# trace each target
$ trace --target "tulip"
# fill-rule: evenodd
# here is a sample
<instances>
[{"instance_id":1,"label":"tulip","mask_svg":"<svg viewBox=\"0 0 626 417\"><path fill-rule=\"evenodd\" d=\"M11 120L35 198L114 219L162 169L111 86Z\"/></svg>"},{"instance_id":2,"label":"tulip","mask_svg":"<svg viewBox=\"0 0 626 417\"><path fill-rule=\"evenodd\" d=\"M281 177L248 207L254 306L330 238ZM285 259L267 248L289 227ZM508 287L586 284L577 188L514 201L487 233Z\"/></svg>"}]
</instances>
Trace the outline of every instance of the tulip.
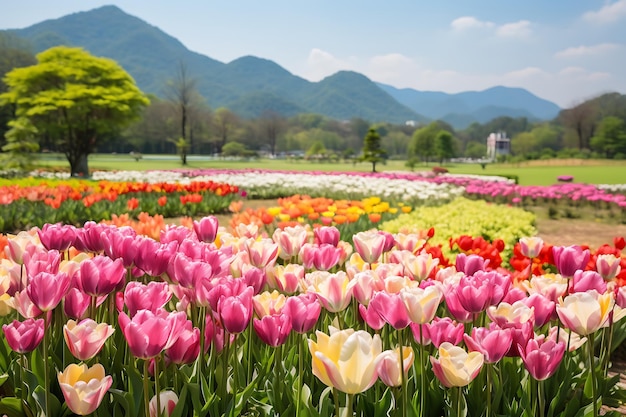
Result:
<instances>
[{"instance_id":1,"label":"tulip","mask_svg":"<svg viewBox=\"0 0 626 417\"><path fill-rule=\"evenodd\" d=\"M526 305L534 310L534 325L536 328L540 328L550 321L553 317L556 318L556 303L548 299L539 293L535 293L522 300Z\"/></svg>"},{"instance_id":2,"label":"tulip","mask_svg":"<svg viewBox=\"0 0 626 417\"><path fill-rule=\"evenodd\" d=\"M468 255L461 253L456 256L455 262L456 270L462 272L467 276L472 276L478 271L485 271L489 262L489 261L478 255L472 254Z\"/></svg>"},{"instance_id":3,"label":"tulip","mask_svg":"<svg viewBox=\"0 0 626 417\"><path fill-rule=\"evenodd\" d=\"M522 255L528 258L533 258L537 257L540 253L543 247L544 243L543 239L537 236L532 237L523 237L519 239L520 247L520 251Z\"/></svg>"},{"instance_id":4,"label":"tulip","mask_svg":"<svg viewBox=\"0 0 626 417\"><path fill-rule=\"evenodd\" d=\"M104 242L101 235L107 229L115 227L92 221L88 221L80 228L76 229L76 239L73 245L79 250L85 252L98 253L104 251Z\"/></svg>"},{"instance_id":5,"label":"tulip","mask_svg":"<svg viewBox=\"0 0 626 417\"><path fill-rule=\"evenodd\" d=\"M251 239L246 240L245 245L246 251L248 252L251 264L259 268L264 268L272 265L275 263L278 256L278 245L274 243L271 239L264 239L258 240L250 238Z\"/></svg>"},{"instance_id":6,"label":"tulip","mask_svg":"<svg viewBox=\"0 0 626 417\"><path fill-rule=\"evenodd\" d=\"M626 308L626 286L622 286L616 289L616 300L615 300L617 305L622 308Z\"/></svg>"},{"instance_id":7,"label":"tulip","mask_svg":"<svg viewBox=\"0 0 626 417\"><path fill-rule=\"evenodd\" d=\"M17 311L22 317L29 318L35 318L41 315L42 311L35 305L29 297L26 291L21 291L14 294L13 300L15 307Z\"/></svg>"},{"instance_id":8,"label":"tulip","mask_svg":"<svg viewBox=\"0 0 626 417\"><path fill-rule=\"evenodd\" d=\"M103 245L105 255L113 259L122 258L125 267L129 267L133 265L134 261L137 256L138 250L138 244L137 235L133 228L127 227L129 228L116 228L105 230L101 237L104 241ZM161 243L166 243L162 239Z\"/></svg>"},{"instance_id":9,"label":"tulip","mask_svg":"<svg viewBox=\"0 0 626 417\"><path fill-rule=\"evenodd\" d=\"M359 313L364 322L370 327L375 330L379 330L383 328L386 323L385 319L378 314L378 313L374 308L368 307L360 303L358 307L359 309Z\"/></svg>"},{"instance_id":10,"label":"tulip","mask_svg":"<svg viewBox=\"0 0 626 417\"><path fill-rule=\"evenodd\" d=\"M248 264L243 264L241 271L241 279L249 286L253 288L253 293L258 294L265 285L267 281L265 270Z\"/></svg>"},{"instance_id":11,"label":"tulip","mask_svg":"<svg viewBox=\"0 0 626 417\"><path fill-rule=\"evenodd\" d=\"M395 245L397 249L401 251L406 250L415 253L422 249L426 242L426 240L422 238L418 235L413 233L412 234L398 233L394 235Z\"/></svg>"},{"instance_id":12,"label":"tulip","mask_svg":"<svg viewBox=\"0 0 626 417\"><path fill-rule=\"evenodd\" d=\"M621 258L616 256L612 254L602 254L597 256L596 263L596 268L598 272L604 280L609 281L613 279L620 273L621 269L620 262L621 264Z\"/></svg>"},{"instance_id":13,"label":"tulip","mask_svg":"<svg viewBox=\"0 0 626 417\"><path fill-rule=\"evenodd\" d=\"M486 363L496 363L502 359L511 347L513 337L511 329L503 329L491 322L489 328L479 327L472 328L471 336L465 334L463 336L465 343L470 351L476 351L483 354Z\"/></svg>"},{"instance_id":14,"label":"tulip","mask_svg":"<svg viewBox=\"0 0 626 417\"><path fill-rule=\"evenodd\" d=\"M530 339L525 346L518 346L518 350L526 368L533 378L539 381L547 379L555 373L564 355L565 349L565 345L562 341L557 343L551 339L546 339L543 335L536 338Z\"/></svg>"},{"instance_id":15,"label":"tulip","mask_svg":"<svg viewBox=\"0 0 626 417\"><path fill-rule=\"evenodd\" d=\"M15 308L14 298L9 295L10 294L5 293L5 294L0 295L0 317L4 317L10 314Z\"/></svg>"},{"instance_id":16,"label":"tulip","mask_svg":"<svg viewBox=\"0 0 626 417\"><path fill-rule=\"evenodd\" d=\"M12 296L18 291L22 290L27 284L27 277L22 272L22 266L8 259L0 259L0 278L2 281L2 292L7 293Z\"/></svg>"},{"instance_id":17,"label":"tulip","mask_svg":"<svg viewBox=\"0 0 626 417\"><path fill-rule=\"evenodd\" d=\"M320 315L322 306L318 301L316 295L308 293L290 297L285 301L285 305L282 312L291 316L292 328L296 333L306 333L314 327Z\"/></svg>"},{"instance_id":18,"label":"tulip","mask_svg":"<svg viewBox=\"0 0 626 417\"><path fill-rule=\"evenodd\" d=\"M53 273L41 272L31 278L26 289L28 296L37 307L44 312L52 310L59 304L69 289L70 283L70 279L66 273Z\"/></svg>"},{"instance_id":19,"label":"tulip","mask_svg":"<svg viewBox=\"0 0 626 417\"><path fill-rule=\"evenodd\" d=\"M529 293L529 294L538 293L550 300L555 302L567 292L568 284L568 280L559 274L546 274L539 276L534 276L528 281L524 281L523 284Z\"/></svg>"},{"instance_id":20,"label":"tulip","mask_svg":"<svg viewBox=\"0 0 626 417\"><path fill-rule=\"evenodd\" d=\"M565 277L569 278L573 277L576 271L584 269L588 262L590 257L590 253L589 250L583 250L579 245L574 245L570 246L556 246L552 247L555 264L559 273Z\"/></svg>"},{"instance_id":21,"label":"tulip","mask_svg":"<svg viewBox=\"0 0 626 417\"><path fill-rule=\"evenodd\" d=\"M165 349L165 357L171 362L177 364L191 364L197 359L200 349L200 330L192 325L191 321L187 320L178 334L176 340L169 348ZM205 336L209 336L209 343L212 336L212 321L209 328L207 325L208 331L205 330ZM210 344L206 344L207 349Z\"/></svg>"},{"instance_id":22,"label":"tulip","mask_svg":"<svg viewBox=\"0 0 626 417\"><path fill-rule=\"evenodd\" d=\"M287 294L294 294L298 289L300 280L304 278L305 270L303 266L299 264L289 264L284 266L280 265L275 265L266 269L266 274L267 282L271 290L272 289L276 289Z\"/></svg>"},{"instance_id":23,"label":"tulip","mask_svg":"<svg viewBox=\"0 0 626 417\"><path fill-rule=\"evenodd\" d=\"M423 253L416 255L409 251L401 251L401 264L403 265L405 274L417 281L422 281L429 277L432 272L437 266L439 263L439 258L433 258L430 253Z\"/></svg>"},{"instance_id":24,"label":"tulip","mask_svg":"<svg viewBox=\"0 0 626 417\"><path fill-rule=\"evenodd\" d=\"M330 326L328 335L320 331L316 332L317 342L309 339L308 343L312 358L312 373L326 385L348 394L356 394L367 390L376 382L377 376L375 362L376 358L382 353L382 343L379 335L372 335L365 331L357 331L353 329L339 330Z\"/></svg>"},{"instance_id":25,"label":"tulip","mask_svg":"<svg viewBox=\"0 0 626 417\"><path fill-rule=\"evenodd\" d=\"M398 387L402 385L402 376L400 372L400 367L399 363L400 359L400 348L395 348L397 349L384 351L375 359L375 366L378 376L384 384L390 387ZM402 346L402 360L403 370L406 378L409 370L413 364L414 360L414 353L412 348L408 346Z\"/></svg>"},{"instance_id":26,"label":"tulip","mask_svg":"<svg viewBox=\"0 0 626 417\"><path fill-rule=\"evenodd\" d=\"M29 318L22 322L15 320L8 324L3 325L2 328L7 342L12 350L21 354L28 353L36 349L43 339L45 330L44 327L44 319L36 319Z\"/></svg>"},{"instance_id":27,"label":"tulip","mask_svg":"<svg viewBox=\"0 0 626 417\"><path fill-rule=\"evenodd\" d=\"M328 244L332 246L337 247L338 243L340 239L340 234L339 230L335 227L331 226L323 226L314 229L314 240L316 244L320 245L324 244Z\"/></svg>"},{"instance_id":28,"label":"tulip","mask_svg":"<svg viewBox=\"0 0 626 417\"><path fill-rule=\"evenodd\" d=\"M594 289L588 292L574 293L569 295L560 301L556 308L557 313L564 326L580 335L586 336L596 331L605 325L608 319L614 303L612 293L608 293L600 295Z\"/></svg>"},{"instance_id":29,"label":"tulip","mask_svg":"<svg viewBox=\"0 0 626 417\"><path fill-rule=\"evenodd\" d=\"M207 216L197 221L197 220L193 222L193 229L196 235L199 240L205 242L210 243L214 242L218 232L219 224L217 217L213 216Z\"/></svg>"},{"instance_id":30,"label":"tulip","mask_svg":"<svg viewBox=\"0 0 626 417\"><path fill-rule=\"evenodd\" d=\"M449 388L466 386L477 376L481 369L484 362L484 357L482 353L478 352L472 352L468 353L460 347L455 346L445 341L438 349L439 354L438 358L430 357L434 373L443 385Z\"/></svg>"},{"instance_id":31,"label":"tulip","mask_svg":"<svg viewBox=\"0 0 626 417\"><path fill-rule=\"evenodd\" d=\"M114 332L114 328L106 323L97 323L93 320L88 318L83 320L78 323L73 320L69 320L63 327L63 332L65 341L72 355L78 359L84 361L92 358L99 353L105 342Z\"/></svg>"},{"instance_id":32,"label":"tulip","mask_svg":"<svg viewBox=\"0 0 626 417\"><path fill-rule=\"evenodd\" d=\"M7 245L5 248L5 254L7 258L20 265L24 264L23 256L28 246L42 246L38 234L37 229L33 228L30 232L24 231L19 232L17 235L7 235Z\"/></svg>"},{"instance_id":33,"label":"tulip","mask_svg":"<svg viewBox=\"0 0 626 417\"><path fill-rule=\"evenodd\" d=\"M356 273L350 281L348 285L352 288L353 297L361 304L367 306L369 303L371 298L376 291L381 291L384 287L384 283L378 276L376 272L370 270L366 270L361 272Z\"/></svg>"},{"instance_id":34,"label":"tulip","mask_svg":"<svg viewBox=\"0 0 626 417\"><path fill-rule=\"evenodd\" d=\"M286 341L292 329L291 316L287 314L282 313L278 314L268 315L262 317L261 319L253 319L253 326L258 337L266 344L272 347L277 347L283 345Z\"/></svg>"},{"instance_id":35,"label":"tulip","mask_svg":"<svg viewBox=\"0 0 626 417\"><path fill-rule=\"evenodd\" d=\"M326 271L334 267L339 263L342 253L342 249L329 244L316 245L307 243L303 245L300 252L300 256L303 264L306 269L312 269L314 268L318 270Z\"/></svg>"},{"instance_id":36,"label":"tulip","mask_svg":"<svg viewBox=\"0 0 626 417\"><path fill-rule=\"evenodd\" d=\"M161 391L159 395L160 410L157 414L157 399L156 395L152 397L149 403L149 409L150 417L169 417L173 412L178 402L178 397L173 391L168 390L164 391Z\"/></svg>"},{"instance_id":37,"label":"tulip","mask_svg":"<svg viewBox=\"0 0 626 417\"><path fill-rule=\"evenodd\" d=\"M167 304L173 295L166 282L160 282L152 281L145 285L137 281L133 281L128 283L124 292L124 302L128 309L130 316L133 316L140 310L146 309L154 312L163 307Z\"/></svg>"},{"instance_id":38,"label":"tulip","mask_svg":"<svg viewBox=\"0 0 626 417\"><path fill-rule=\"evenodd\" d=\"M80 265L79 287L86 293L91 296L100 296L107 295L122 286L123 287L124 281L126 274L126 270L121 259L113 260L103 255L99 255L93 258L83 261Z\"/></svg>"},{"instance_id":39,"label":"tulip","mask_svg":"<svg viewBox=\"0 0 626 417\"><path fill-rule=\"evenodd\" d=\"M280 313L284 306L287 299L287 297L277 291L270 292L266 291L253 297L252 301L255 313L260 318L268 315L272 315Z\"/></svg>"},{"instance_id":40,"label":"tulip","mask_svg":"<svg viewBox=\"0 0 626 417\"><path fill-rule=\"evenodd\" d=\"M417 287L404 289L400 292L400 296L406 307L410 319L413 323L422 324L430 322L434 317L441 301L443 297L443 292L438 286L432 285L424 289Z\"/></svg>"},{"instance_id":41,"label":"tulip","mask_svg":"<svg viewBox=\"0 0 626 417\"><path fill-rule=\"evenodd\" d=\"M100 364L96 364L89 368L84 364L79 365L71 364L66 367L64 371L58 373L58 381L68 407L72 412L78 415L87 415L93 413L99 406L112 383L112 377L109 375L105 375L105 368Z\"/></svg>"},{"instance_id":42,"label":"tulip","mask_svg":"<svg viewBox=\"0 0 626 417\"><path fill-rule=\"evenodd\" d=\"M45 224L42 229L37 231L42 245L48 250L57 250L61 252L67 251L74 243L76 239L76 227L69 225L64 225L60 223L56 224Z\"/></svg>"},{"instance_id":43,"label":"tulip","mask_svg":"<svg viewBox=\"0 0 626 417\"><path fill-rule=\"evenodd\" d=\"M248 287L241 294L224 297L219 300L217 310L221 321L226 331L232 334L237 334L243 332L247 327L251 318L253 309L252 305L253 289L252 287Z\"/></svg>"},{"instance_id":44,"label":"tulip","mask_svg":"<svg viewBox=\"0 0 626 417\"><path fill-rule=\"evenodd\" d=\"M431 342L437 349L443 342L448 342L454 345L458 345L463 340L464 326L462 323L458 323L458 324L448 317L442 318L436 317L432 322L424 325L428 329L427 332Z\"/></svg>"},{"instance_id":45,"label":"tulip","mask_svg":"<svg viewBox=\"0 0 626 417\"><path fill-rule=\"evenodd\" d=\"M186 226L179 226L170 224L166 226L164 230L161 230L159 240L161 243L165 243L176 242L180 244L186 240L193 239L197 239L196 234Z\"/></svg>"},{"instance_id":46,"label":"tulip","mask_svg":"<svg viewBox=\"0 0 626 417\"><path fill-rule=\"evenodd\" d=\"M447 309L450 313L457 321L465 323L470 323L473 319L473 313L466 310L460 302L458 294L458 284L448 289L444 294L444 298L446 303Z\"/></svg>"},{"instance_id":47,"label":"tulip","mask_svg":"<svg viewBox=\"0 0 626 417\"><path fill-rule=\"evenodd\" d=\"M570 353L576 350L586 343L588 337L582 337L574 332L569 331L564 328L560 328L556 326L553 326L549 328L548 337L555 342L563 342L567 348Z\"/></svg>"},{"instance_id":48,"label":"tulip","mask_svg":"<svg viewBox=\"0 0 626 417\"><path fill-rule=\"evenodd\" d=\"M371 231L360 232L353 235L353 240L355 249L366 263L375 263L382 255L386 241L385 236L380 234L377 230L369 230Z\"/></svg>"},{"instance_id":49,"label":"tulip","mask_svg":"<svg viewBox=\"0 0 626 417\"><path fill-rule=\"evenodd\" d=\"M595 271L589 271L577 270L570 281L570 287L569 289L570 293L581 292L585 292L590 290L594 290L601 294L606 292L607 288L607 284L599 273Z\"/></svg>"},{"instance_id":50,"label":"tulip","mask_svg":"<svg viewBox=\"0 0 626 417\"><path fill-rule=\"evenodd\" d=\"M187 320L184 312L169 313L162 309L155 312L148 310L139 310L131 319L124 312L120 312L118 318L120 327L126 339L131 352L136 357L142 359L150 359L159 355L162 351L171 347L184 327Z\"/></svg>"},{"instance_id":51,"label":"tulip","mask_svg":"<svg viewBox=\"0 0 626 417\"><path fill-rule=\"evenodd\" d=\"M272 236L273 241L279 246L279 252L278 256L282 259L287 260L291 259L298 255L302 246L306 241L308 237L308 232L301 224L294 227L286 227L283 229L276 229Z\"/></svg>"},{"instance_id":52,"label":"tulip","mask_svg":"<svg viewBox=\"0 0 626 417\"><path fill-rule=\"evenodd\" d=\"M84 318L90 305L91 297L79 289L77 288L70 288L64 298L63 303L63 311L69 318L77 320Z\"/></svg>"},{"instance_id":53,"label":"tulip","mask_svg":"<svg viewBox=\"0 0 626 417\"><path fill-rule=\"evenodd\" d=\"M389 293L385 291L382 291L375 293L370 302L368 309L373 309L381 317L395 329L402 329L408 326L411 322L405 303L399 293Z\"/></svg>"},{"instance_id":54,"label":"tulip","mask_svg":"<svg viewBox=\"0 0 626 417\"><path fill-rule=\"evenodd\" d=\"M150 238L139 238L137 240L137 255L134 260L136 267L140 269L147 274L154 277L158 277L167 272L174 257L177 253L179 246L176 242L164 243L160 243Z\"/></svg>"},{"instance_id":55,"label":"tulip","mask_svg":"<svg viewBox=\"0 0 626 417\"><path fill-rule=\"evenodd\" d=\"M334 313L345 310L351 302L353 289L349 284L350 280L345 272L340 271L335 274L322 271L319 271L308 276L313 278L308 287L306 292L314 293L324 308L330 312Z\"/></svg>"},{"instance_id":56,"label":"tulip","mask_svg":"<svg viewBox=\"0 0 626 417\"><path fill-rule=\"evenodd\" d=\"M61 254L56 250L47 251L39 246L31 245L26 248L26 250L23 255L23 259L26 273L30 279L41 272L45 272L54 274L58 272L61 260Z\"/></svg>"},{"instance_id":57,"label":"tulip","mask_svg":"<svg viewBox=\"0 0 626 417\"><path fill-rule=\"evenodd\" d=\"M487 310L487 314L490 319L502 327L507 324L514 323L522 323L529 322L534 325L534 310L527 305L526 305L524 301L517 301L516 303L510 304L503 302L497 306L490 306Z\"/></svg>"},{"instance_id":58,"label":"tulip","mask_svg":"<svg viewBox=\"0 0 626 417\"><path fill-rule=\"evenodd\" d=\"M463 276L458 284L457 291L458 300L465 310L471 313L478 313L484 311L488 306L497 304L501 301L505 294L504 285L500 279L501 275L495 272L490 272L476 271L473 276ZM506 288L508 291L508 284Z\"/></svg>"}]
</instances>

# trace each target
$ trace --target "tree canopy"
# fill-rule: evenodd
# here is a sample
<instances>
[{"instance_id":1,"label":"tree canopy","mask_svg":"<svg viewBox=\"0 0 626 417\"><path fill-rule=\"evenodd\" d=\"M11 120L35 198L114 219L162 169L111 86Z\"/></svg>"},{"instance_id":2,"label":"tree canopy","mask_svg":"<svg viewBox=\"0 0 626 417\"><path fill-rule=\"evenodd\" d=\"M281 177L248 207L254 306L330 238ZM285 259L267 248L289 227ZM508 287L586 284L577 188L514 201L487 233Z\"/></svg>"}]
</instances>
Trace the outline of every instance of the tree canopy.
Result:
<instances>
[{"instance_id":1,"label":"tree canopy","mask_svg":"<svg viewBox=\"0 0 626 417\"><path fill-rule=\"evenodd\" d=\"M382 148L380 135L378 133L375 128L370 128L367 134L364 139L363 154L362 159L367 162L372 162L372 172L376 172L376 163L385 161L386 155L386 151Z\"/></svg>"},{"instance_id":2,"label":"tree canopy","mask_svg":"<svg viewBox=\"0 0 626 417\"><path fill-rule=\"evenodd\" d=\"M70 164L71 174L75 176L89 176L87 156L96 150L98 144L113 137L120 129L139 116L141 109L149 103L148 99L139 89L130 75L113 60L92 56L83 49L60 46L51 48L37 55L37 64L12 70L4 77L9 91L0 95L0 103L10 103L16 106L15 117L21 121L13 125L11 129L26 129L31 132L36 132L41 142L64 153Z\"/></svg>"}]
</instances>

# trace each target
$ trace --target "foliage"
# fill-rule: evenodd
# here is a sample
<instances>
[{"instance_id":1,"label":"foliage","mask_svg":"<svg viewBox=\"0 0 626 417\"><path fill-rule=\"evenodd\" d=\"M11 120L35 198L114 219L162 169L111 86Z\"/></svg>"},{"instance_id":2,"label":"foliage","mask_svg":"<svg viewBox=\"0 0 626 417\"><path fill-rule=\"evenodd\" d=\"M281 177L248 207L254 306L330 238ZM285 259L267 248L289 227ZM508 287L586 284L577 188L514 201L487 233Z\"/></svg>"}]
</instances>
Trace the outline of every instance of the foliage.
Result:
<instances>
[{"instance_id":1,"label":"foliage","mask_svg":"<svg viewBox=\"0 0 626 417\"><path fill-rule=\"evenodd\" d=\"M105 58L97 58L78 48L55 47L37 55L38 64L29 67L13 69L5 78L10 91L0 95L0 100L5 103L13 103L16 107L16 117L21 120L19 126L26 128L23 122L28 121L40 134L40 140L57 148L65 154L69 162L72 175L88 176L87 156L96 150L98 145L138 116L141 108L148 104L148 100L135 85L133 79L113 61Z\"/></svg>"},{"instance_id":2,"label":"foliage","mask_svg":"<svg viewBox=\"0 0 626 417\"><path fill-rule=\"evenodd\" d=\"M3 153L0 156L0 163L7 169L15 169L22 172L26 172L33 169L36 156L36 152L40 149L36 139L37 129L24 118L9 121L10 130L5 134L7 142L2 148Z\"/></svg>"},{"instance_id":3,"label":"foliage","mask_svg":"<svg viewBox=\"0 0 626 417\"><path fill-rule=\"evenodd\" d=\"M376 163L382 162L386 160L387 155L386 151L382 148L380 136L376 130L372 128L368 132L364 139L362 154L362 159L363 161L372 163L372 172L376 172Z\"/></svg>"},{"instance_id":4,"label":"foliage","mask_svg":"<svg viewBox=\"0 0 626 417\"><path fill-rule=\"evenodd\" d=\"M592 149L604 154L608 158L615 158L620 155L623 156L619 159L623 159L626 154L626 124L624 120L614 116L608 116L601 121L595 134L591 139L590 145Z\"/></svg>"}]
</instances>

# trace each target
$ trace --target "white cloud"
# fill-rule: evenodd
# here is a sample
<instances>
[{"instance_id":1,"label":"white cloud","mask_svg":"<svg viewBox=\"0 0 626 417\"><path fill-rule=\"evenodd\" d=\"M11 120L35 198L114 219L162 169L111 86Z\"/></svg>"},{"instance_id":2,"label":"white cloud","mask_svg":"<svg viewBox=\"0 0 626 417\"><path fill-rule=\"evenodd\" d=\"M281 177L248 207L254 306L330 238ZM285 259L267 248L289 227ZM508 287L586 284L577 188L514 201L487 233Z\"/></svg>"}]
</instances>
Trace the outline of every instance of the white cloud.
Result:
<instances>
[{"instance_id":1,"label":"white cloud","mask_svg":"<svg viewBox=\"0 0 626 417\"><path fill-rule=\"evenodd\" d=\"M349 60L340 59L328 52L314 47L309 53L306 64L306 73L304 76L308 79L315 81L319 81L323 78L341 70L356 70L354 63Z\"/></svg>"},{"instance_id":2,"label":"white cloud","mask_svg":"<svg viewBox=\"0 0 626 417\"><path fill-rule=\"evenodd\" d=\"M451 22L451 26L454 30L458 31L462 31L472 29L487 28L491 28L495 26L494 22L485 21L481 21L472 16L464 16L456 19Z\"/></svg>"},{"instance_id":3,"label":"white cloud","mask_svg":"<svg viewBox=\"0 0 626 417\"><path fill-rule=\"evenodd\" d=\"M505 78L506 77L513 79L518 79L529 78L548 75L548 73L541 69L537 67L527 67L522 69L509 72L505 74Z\"/></svg>"},{"instance_id":4,"label":"white cloud","mask_svg":"<svg viewBox=\"0 0 626 417\"><path fill-rule=\"evenodd\" d=\"M591 22L600 24L605 23L611 23L619 20L626 17L626 0L619 0L613 3L609 3L596 11L591 11L587 12L583 15L583 19Z\"/></svg>"},{"instance_id":5,"label":"white cloud","mask_svg":"<svg viewBox=\"0 0 626 417\"><path fill-rule=\"evenodd\" d=\"M603 43L600 44L589 46L582 45L577 47L570 47L556 53L554 57L561 58L566 58L579 57L593 55L597 55L613 51L621 46L613 43Z\"/></svg>"},{"instance_id":6,"label":"white cloud","mask_svg":"<svg viewBox=\"0 0 626 417\"><path fill-rule=\"evenodd\" d=\"M527 20L521 20L517 22L508 23L504 24L497 28L496 35L502 37L528 37L531 33L531 22Z\"/></svg>"}]
</instances>

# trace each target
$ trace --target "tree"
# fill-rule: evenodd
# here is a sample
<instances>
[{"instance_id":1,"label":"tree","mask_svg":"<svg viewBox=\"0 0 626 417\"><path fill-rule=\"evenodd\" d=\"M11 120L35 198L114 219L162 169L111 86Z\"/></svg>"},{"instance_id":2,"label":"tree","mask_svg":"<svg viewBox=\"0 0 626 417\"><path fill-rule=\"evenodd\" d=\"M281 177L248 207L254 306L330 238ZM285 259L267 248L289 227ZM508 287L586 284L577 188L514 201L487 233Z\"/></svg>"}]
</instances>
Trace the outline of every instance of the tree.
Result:
<instances>
[{"instance_id":1,"label":"tree","mask_svg":"<svg viewBox=\"0 0 626 417\"><path fill-rule=\"evenodd\" d=\"M239 120L238 116L230 110L226 108L218 108L215 112L213 119L213 128L216 138L216 153L221 153L223 148L236 130L238 128Z\"/></svg>"},{"instance_id":2,"label":"tree","mask_svg":"<svg viewBox=\"0 0 626 417\"><path fill-rule=\"evenodd\" d=\"M39 145L36 141L36 130L30 122L22 117L21 119L12 120L8 123L11 128L5 135L8 142L2 148L3 154L0 154L0 162L4 168L15 169L22 171L26 171L32 168L35 157L35 152L39 151Z\"/></svg>"},{"instance_id":3,"label":"tree","mask_svg":"<svg viewBox=\"0 0 626 417\"><path fill-rule=\"evenodd\" d=\"M276 151L276 145L278 137L282 132L286 125L284 118L278 113L274 111L269 110L264 112L262 116L260 121L262 133L265 137L269 146L271 155L275 155Z\"/></svg>"},{"instance_id":4,"label":"tree","mask_svg":"<svg viewBox=\"0 0 626 417\"><path fill-rule=\"evenodd\" d=\"M592 101L586 101L576 105L569 109L564 110L560 113L559 117L565 127L574 130L578 139L578 150L589 149L590 139L593 135L595 127L596 113L597 111Z\"/></svg>"},{"instance_id":5,"label":"tree","mask_svg":"<svg viewBox=\"0 0 626 417\"><path fill-rule=\"evenodd\" d=\"M30 130L34 127L40 136L46 136L57 149L64 153L70 164L71 176L89 176L87 157L104 141L112 138L123 127L139 116L141 109L149 103L148 99L139 89L132 78L113 60L93 56L82 49L59 46L47 50L37 55L37 65L14 69L5 78L9 90L0 96L0 103L11 103L16 105L16 118L24 122L24 128Z\"/></svg>"},{"instance_id":6,"label":"tree","mask_svg":"<svg viewBox=\"0 0 626 417\"><path fill-rule=\"evenodd\" d=\"M465 157L475 159L481 159L485 157L487 153L487 149L486 144L474 141L471 141L467 143L465 150Z\"/></svg>"},{"instance_id":7,"label":"tree","mask_svg":"<svg viewBox=\"0 0 626 417\"><path fill-rule=\"evenodd\" d=\"M626 155L626 126L623 120L617 117L610 116L604 118L600 123L595 136L591 140L591 146L593 150L603 153L608 158L614 158L619 155L623 159Z\"/></svg>"},{"instance_id":8,"label":"tree","mask_svg":"<svg viewBox=\"0 0 626 417\"><path fill-rule=\"evenodd\" d=\"M442 129L435 138L435 152L441 164L446 159L454 158L455 152L455 148L454 139L451 133Z\"/></svg>"},{"instance_id":9,"label":"tree","mask_svg":"<svg viewBox=\"0 0 626 417\"><path fill-rule=\"evenodd\" d=\"M436 156L435 141L437 136L442 130L437 122L433 122L428 125L415 131L413 135L409 150L409 157L418 157L427 163L432 156Z\"/></svg>"},{"instance_id":10,"label":"tree","mask_svg":"<svg viewBox=\"0 0 626 417\"><path fill-rule=\"evenodd\" d=\"M182 165L187 165L187 157L190 147L190 146L189 142L185 139L181 137L177 140L172 140L171 142L175 144L177 151L180 156Z\"/></svg>"},{"instance_id":11,"label":"tree","mask_svg":"<svg viewBox=\"0 0 626 417\"><path fill-rule=\"evenodd\" d=\"M179 64L176 78L168 83L168 88L167 95L171 103L175 106L180 117L180 138L188 140L190 150L194 150L193 135L189 131L190 119L199 95L196 88L197 80L189 76L185 63L181 61Z\"/></svg>"},{"instance_id":12,"label":"tree","mask_svg":"<svg viewBox=\"0 0 626 417\"><path fill-rule=\"evenodd\" d=\"M385 150L381 146L381 140L380 136L376 130L371 127L364 139L363 153L362 160L368 162L372 162L372 172L376 172L376 164L379 162L383 162L386 158L386 154Z\"/></svg>"},{"instance_id":13,"label":"tree","mask_svg":"<svg viewBox=\"0 0 626 417\"><path fill-rule=\"evenodd\" d=\"M221 149L221 155L225 157L236 156L244 156L246 153L246 148L243 144L236 142L229 142L224 145Z\"/></svg>"}]
</instances>

